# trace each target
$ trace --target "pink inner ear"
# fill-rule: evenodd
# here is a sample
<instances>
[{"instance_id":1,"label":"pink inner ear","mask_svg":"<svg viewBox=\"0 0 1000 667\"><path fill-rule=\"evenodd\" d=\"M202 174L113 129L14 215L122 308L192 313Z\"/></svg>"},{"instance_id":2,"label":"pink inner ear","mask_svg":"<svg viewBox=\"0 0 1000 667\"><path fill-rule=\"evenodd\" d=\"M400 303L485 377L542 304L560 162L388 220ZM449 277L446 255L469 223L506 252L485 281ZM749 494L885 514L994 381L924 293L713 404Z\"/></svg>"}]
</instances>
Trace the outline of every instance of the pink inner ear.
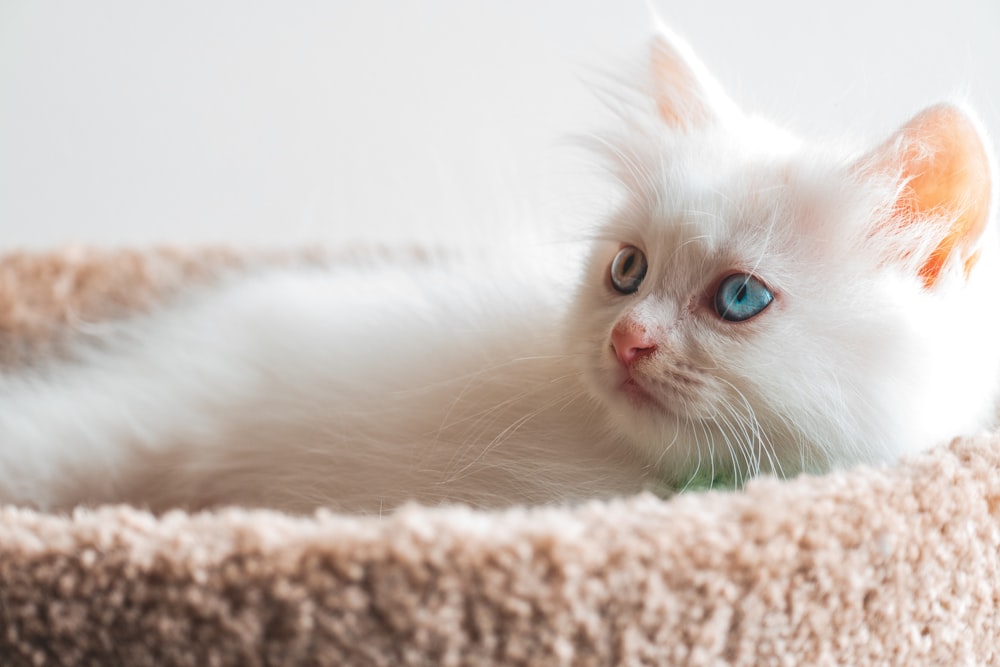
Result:
<instances>
[{"instance_id":1,"label":"pink inner ear","mask_svg":"<svg viewBox=\"0 0 1000 667\"><path fill-rule=\"evenodd\" d=\"M709 120L710 114L703 99L697 79L683 58L672 46L661 39L657 39L653 42L651 57L652 71L656 89L656 103L660 117L671 127L684 130L703 125Z\"/></svg>"},{"instance_id":2,"label":"pink inner ear","mask_svg":"<svg viewBox=\"0 0 1000 667\"><path fill-rule=\"evenodd\" d=\"M950 220L948 231L920 268L919 274L928 289L936 283L944 267L953 260L962 262L967 276L978 260L977 243L988 223L991 185L989 159L979 133L970 119L960 110L949 105L941 105L930 109L919 115L903 129L906 147L902 156L903 176L907 181L907 188L897 205L901 219L907 224L918 223L923 216L941 214Z\"/></svg>"}]
</instances>

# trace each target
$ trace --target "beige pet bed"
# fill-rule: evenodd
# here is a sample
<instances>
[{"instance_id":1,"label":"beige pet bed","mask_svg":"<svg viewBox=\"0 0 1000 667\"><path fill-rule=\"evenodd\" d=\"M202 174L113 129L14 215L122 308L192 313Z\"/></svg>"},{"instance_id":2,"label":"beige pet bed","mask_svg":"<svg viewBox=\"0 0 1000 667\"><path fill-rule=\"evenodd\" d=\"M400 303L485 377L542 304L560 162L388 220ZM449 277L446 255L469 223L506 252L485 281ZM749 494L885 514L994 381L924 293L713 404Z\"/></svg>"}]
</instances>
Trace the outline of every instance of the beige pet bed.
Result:
<instances>
[{"instance_id":1,"label":"beige pet bed","mask_svg":"<svg viewBox=\"0 0 1000 667\"><path fill-rule=\"evenodd\" d=\"M576 507L482 512L459 508L408 507L388 517L362 519L323 513L308 518L234 509L202 514L172 513L159 517L128 507L79 510L67 517L14 508L0 508L0 665L989 665L1000 661L1000 437L956 442L887 469L862 469L826 477L752 483L745 493L699 493L664 500L643 496ZM301 257L252 257L220 252L75 253L46 256L13 255L0 260L0 364L7 372L62 352L69 337L98 321L151 307L186 285L211 280L216 267L250 271L257 262L301 261Z\"/></svg>"}]
</instances>

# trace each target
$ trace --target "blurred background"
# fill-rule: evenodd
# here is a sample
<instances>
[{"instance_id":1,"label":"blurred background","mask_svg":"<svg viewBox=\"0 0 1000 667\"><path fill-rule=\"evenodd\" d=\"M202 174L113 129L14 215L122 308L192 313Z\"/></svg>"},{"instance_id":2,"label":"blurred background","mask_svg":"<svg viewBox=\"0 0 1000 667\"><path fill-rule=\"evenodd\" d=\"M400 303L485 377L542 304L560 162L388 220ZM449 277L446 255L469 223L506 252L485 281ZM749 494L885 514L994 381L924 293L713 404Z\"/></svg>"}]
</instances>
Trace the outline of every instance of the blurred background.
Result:
<instances>
[{"instance_id":1,"label":"blurred background","mask_svg":"<svg viewBox=\"0 0 1000 667\"><path fill-rule=\"evenodd\" d=\"M1 0L0 5L0 249L49 247L75 242L114 246L167 242L222 242L256 245L418 238L434 228L502 229L509 224L573 224L594 216L604 198L599 169L568 138L608 126L610 117L591 90L609 73L632 73L640 65L651 26L643 0L379 1L145 0ZM959 93L974 103L994 136L1000 136L1000 4L997 0L899 1L845 0L834 3L651 0L667 23L685 37L743 108L774 118L797 132L828 137L860 132L876 140L928 103Z\"/></svg>"}]
</instances>

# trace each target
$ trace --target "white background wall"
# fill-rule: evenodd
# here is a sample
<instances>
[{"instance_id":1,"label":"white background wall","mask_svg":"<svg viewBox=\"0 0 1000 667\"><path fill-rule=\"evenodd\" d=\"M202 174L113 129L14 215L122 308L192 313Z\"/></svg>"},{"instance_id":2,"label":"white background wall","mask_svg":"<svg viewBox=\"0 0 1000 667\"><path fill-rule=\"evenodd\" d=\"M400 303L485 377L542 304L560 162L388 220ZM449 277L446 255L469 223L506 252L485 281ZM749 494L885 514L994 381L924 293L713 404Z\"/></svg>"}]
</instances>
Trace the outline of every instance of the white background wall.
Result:
<instances>
[{"instance_id":1,"label":"white background wall","mask_svg":"<svg viewBox=\"0 0 1000 667\"><path fill-rule=\"evenodd\" d=\"M254 244L412 236L443 221L493 227L513 220L587 217L594 175L586 154L566 143L565 137L601 127L606 115L587 87L604 73L628 71L640 61L650 24L642 0L372 1L133 0L0 0L0 248L49 246L76 241L112 245L153 242L224 241ZM1000 0L803 2L791 0L677 2L654 0L663 18L691 43L743 107L777 118L801 132L834 135L850 130L881 136L926 104L956 92L968 94L995 135L1000 136Z\"/></svg>"}]
</instances>

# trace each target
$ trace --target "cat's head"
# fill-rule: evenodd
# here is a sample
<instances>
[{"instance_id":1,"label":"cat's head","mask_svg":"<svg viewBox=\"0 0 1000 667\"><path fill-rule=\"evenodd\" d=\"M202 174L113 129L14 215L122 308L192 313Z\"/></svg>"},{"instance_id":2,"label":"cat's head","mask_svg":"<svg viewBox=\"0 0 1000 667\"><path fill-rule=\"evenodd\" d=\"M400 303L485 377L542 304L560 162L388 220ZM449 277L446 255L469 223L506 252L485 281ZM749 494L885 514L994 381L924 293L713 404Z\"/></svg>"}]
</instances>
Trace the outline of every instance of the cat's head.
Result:
<instances>
[{"instance_id":1,"label":"cat's head","mask_svg":"<svg viewBox=\"0 0 1000 667\"><path fill-rule=\"evenodd\" d=\"M601 230L569 319L571 336L589 392L605 406L617 430L680 481L700 467L735 468L738 476L764 469L786 474L861 461L882 461L985 425L991 414L998 375L997 272L994 167L978 123L960 106L945 104L925 109L884 142L860 152L837 146L811 147L740 111L680 40L664 31L652 44L645 109L624 115L626 130L608 141L608 152L625 191L621 206Z\"/></svg>"}]
</instances>

